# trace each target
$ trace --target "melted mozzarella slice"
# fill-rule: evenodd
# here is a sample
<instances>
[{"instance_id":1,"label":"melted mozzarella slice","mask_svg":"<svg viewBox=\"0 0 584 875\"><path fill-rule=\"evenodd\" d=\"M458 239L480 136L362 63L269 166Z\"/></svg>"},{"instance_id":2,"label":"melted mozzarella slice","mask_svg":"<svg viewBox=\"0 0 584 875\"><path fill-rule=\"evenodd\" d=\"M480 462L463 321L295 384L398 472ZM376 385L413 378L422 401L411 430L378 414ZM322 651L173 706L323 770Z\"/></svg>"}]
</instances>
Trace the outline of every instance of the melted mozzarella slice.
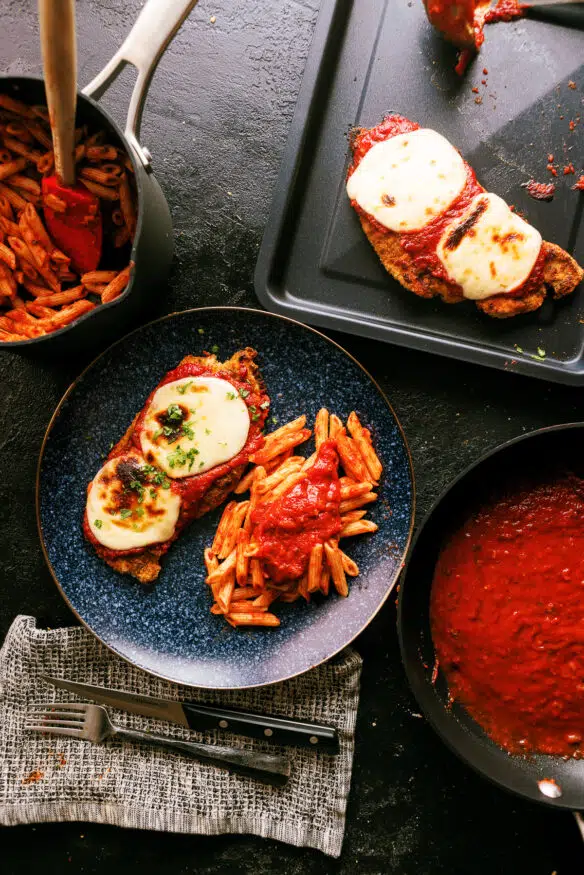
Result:
<instances>
[{"instance_id":1,"label":"melted mozzarella slice","mask_svg":"<svg viewBox=\"0 0 584 875\"><path fill-rule=\"evenodd\" d=\"M169 480L163 476L154 477L144 472L144 459L137 453L128 452L105 463L89 487L86 507L89 527L95 538L104 546L113 550L128 550L166 541L173 536L180 511L180 496L171 490Z\"/></svg>"},{"instance_id":2,"label":"melted mozzarella slice","mask_svg":"<svg viewBox=\"0 0 584 875\"><path fill-rule=\"evenodd\" d=\"M206 471L229 460L242 450L247 440L250 424L248 408L233 385L227 381L216 377L182 378L164 385L156 391L146 414L140 437L142 451L146 460L162 469L170 478L181 478Z\"/></svg>"},{"instance_id":3,"label":"melted mozzarella slice","mask_svg":"<svg viewBox=\"0 0 584 875\"><path fill-rule=\"evenodd\" d=\"M467 176L464 161L455 148L441 134L429 129L419 129L410 133L398 135L376 144L367 152L347 182L347 194L366 212L387 228L395 232L405 232L422 228L447 209L464 188Z\"/></svg>"},{"instance_id":4,"label":"melted mozzarella slice","mask_svg":"<svg viewBox=\"0 0 584 875\"><path fill-rule=\"evenodd\" d=\"M491 192L476 196L463 216L448 226L437 247L437 254L451 279L460 285L466 298L478 300L509 292L517 288L527 279L533 268L541 248L542 238L538 231L509 209L504 200Z\"/></svg>"}]
</instances>

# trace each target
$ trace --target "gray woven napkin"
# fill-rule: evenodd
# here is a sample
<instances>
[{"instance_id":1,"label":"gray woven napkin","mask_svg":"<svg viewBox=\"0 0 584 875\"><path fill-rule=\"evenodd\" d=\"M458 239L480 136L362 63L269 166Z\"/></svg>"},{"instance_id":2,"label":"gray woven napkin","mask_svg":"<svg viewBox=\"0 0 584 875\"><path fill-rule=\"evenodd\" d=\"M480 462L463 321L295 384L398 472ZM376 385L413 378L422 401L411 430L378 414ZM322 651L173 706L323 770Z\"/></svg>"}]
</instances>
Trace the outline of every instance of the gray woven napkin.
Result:
<instances>
[{"instance_id":1,"label":"gray woven napkin","mask_svg":"<svg viewBox=\"0 0 584 875\"><path fill-rule=\"evenodd\" d=\"M46 631L37 629L34 617L17 616L0 651L0 825L50 821L90 821L134 828L198 834L251 833L300 846L311 846L335 857L340 855L350 781L362 659L355 651L347 649L339 657L296 678L279 684L250 690L212 692L173 685L138 670L106 649L86 629L78 627ZM112 740L99 744L23 731L24 714L33 702L79 701L74 695L55 690L38 679L42 673L167 698L188 698L337 726L340 736L340 754L335 757L300 748L285 748L292 765L292 776L285 788L277 789L161 749ZM112 710L112 715L121 725L160 732L177 737L262 750L279 750L265 743L226 733L192 733L180 726Z\"/></svg>"}]
</instances>

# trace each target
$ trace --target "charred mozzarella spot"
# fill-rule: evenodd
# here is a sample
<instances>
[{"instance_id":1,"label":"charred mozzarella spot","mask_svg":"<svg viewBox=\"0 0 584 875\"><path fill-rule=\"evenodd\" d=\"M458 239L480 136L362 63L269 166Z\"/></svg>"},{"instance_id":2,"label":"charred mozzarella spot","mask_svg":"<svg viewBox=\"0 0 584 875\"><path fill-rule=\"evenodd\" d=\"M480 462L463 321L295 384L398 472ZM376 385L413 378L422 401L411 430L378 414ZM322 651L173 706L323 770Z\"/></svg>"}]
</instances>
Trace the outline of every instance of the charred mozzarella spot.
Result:
<instances>
[{"instance_id":1,"label":"charred mozzarella spot","mask_svg":"<svg viewBox=\"0 0 584 875\"><path fill-rule=\"evenodd\" d=\"M365 155L347 182L347 195L382 225L395 232L416 230L425 226L450 206L466 184L466 170L464 161L454 147L441 135L431 129L420 129L409 133L395 136L374 145ZM388 197L394 202L388 204Z\"/></svg>"},{"instance_id":2,"label":"charred mozzarella spot","mask_svg":"<svg viewBox=\"0 0 584 875\"><path fill-rule=\"evenodd\" d=\"M450 278L461 286L465 297L474 300L484 299L494 295L507 293L517 288L529 277L541 249L542 239L538 231L517 215L512 212L504 200L492 193L483 193L474 198L466 212L446 229L437 247L437 253Z\"/></svg>"},{"instance_id":3,"label":"charred mozzarella spot","mask_svg":"<svg viewBox=\"0 0 584 875\"><path fill-rule=\"evenodd\" d=\"M146 472L144 459L137 453L127 453L106 462L89 486L86 509L89 527L96 540L104 546L113 550L128 550L166 541L173 536L180 511L180 496L171 490L170 483L165 477Z\"/></svg>"},{"instance_id":4,"label":"charred mozzarella spot","mask_svg":"<svg viewBox=\"0 0 584 875\"><path fill-rule=\"evenodd\" d=\"M171 478L181 478L206 471L229 460L242 450L246 443L250 426L250 418L248 408L231 382L215 377L180 378L157 389L146 412L143 428L140 435L141 448L146 460L162 469Z\"/></svg>"}]
</instances>

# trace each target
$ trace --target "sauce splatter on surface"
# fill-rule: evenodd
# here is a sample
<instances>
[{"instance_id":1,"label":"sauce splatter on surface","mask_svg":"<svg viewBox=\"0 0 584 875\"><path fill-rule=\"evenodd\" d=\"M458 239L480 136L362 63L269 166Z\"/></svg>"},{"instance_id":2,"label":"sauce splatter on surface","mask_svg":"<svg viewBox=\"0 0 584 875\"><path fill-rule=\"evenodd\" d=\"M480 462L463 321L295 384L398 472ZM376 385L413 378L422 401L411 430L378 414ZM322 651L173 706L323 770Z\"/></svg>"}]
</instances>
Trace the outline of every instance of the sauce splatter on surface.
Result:
<instances>
[{"instance_id":1,"label":"sauce splatter on surface","mask_svg":"<svg viewBox=\"0 0 584 875\"><path fill-rule=\"evenodd\" d=\"M22 784L27 785L33 784L38 782L44 778L44 772L38 769L35 769L27 776L22 780Z\"/></svg>"},{"instance_id":2,"label":"sauce splatter on surface","mask_svg":"<svg viewBox=\"0 0 584 875\"><path fill-rule=\"evenodd\" d=\"M543 201L551 201L554 196L556 188L554 183L539 183L532 179L524 185L528 193L533 199Z\"/></svg>"}]
</instances>

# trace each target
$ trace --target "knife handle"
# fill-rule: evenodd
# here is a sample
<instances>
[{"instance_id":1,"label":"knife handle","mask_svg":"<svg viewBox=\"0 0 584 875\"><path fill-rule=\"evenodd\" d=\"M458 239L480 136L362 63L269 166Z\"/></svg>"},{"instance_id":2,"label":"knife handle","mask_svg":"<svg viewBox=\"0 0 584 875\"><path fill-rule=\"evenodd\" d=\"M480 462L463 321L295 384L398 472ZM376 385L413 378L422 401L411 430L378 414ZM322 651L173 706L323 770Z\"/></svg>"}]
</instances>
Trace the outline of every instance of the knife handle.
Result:
<instances>
[{"instance_id":1,"label":"knife handle","mask_svg":"<svg viewBox=\"0 0 584 875\"><path fill-rule=\"evenodd\" d=\"M273 716L261 715L257 713L209 706L191 702L181 702L190 728L195 731L208 730L225 730L251 738L264 740L279 745L295 745L322 751L328 754L339 754L339 740L336 728Z\"/></svg>"}]
</instances>

